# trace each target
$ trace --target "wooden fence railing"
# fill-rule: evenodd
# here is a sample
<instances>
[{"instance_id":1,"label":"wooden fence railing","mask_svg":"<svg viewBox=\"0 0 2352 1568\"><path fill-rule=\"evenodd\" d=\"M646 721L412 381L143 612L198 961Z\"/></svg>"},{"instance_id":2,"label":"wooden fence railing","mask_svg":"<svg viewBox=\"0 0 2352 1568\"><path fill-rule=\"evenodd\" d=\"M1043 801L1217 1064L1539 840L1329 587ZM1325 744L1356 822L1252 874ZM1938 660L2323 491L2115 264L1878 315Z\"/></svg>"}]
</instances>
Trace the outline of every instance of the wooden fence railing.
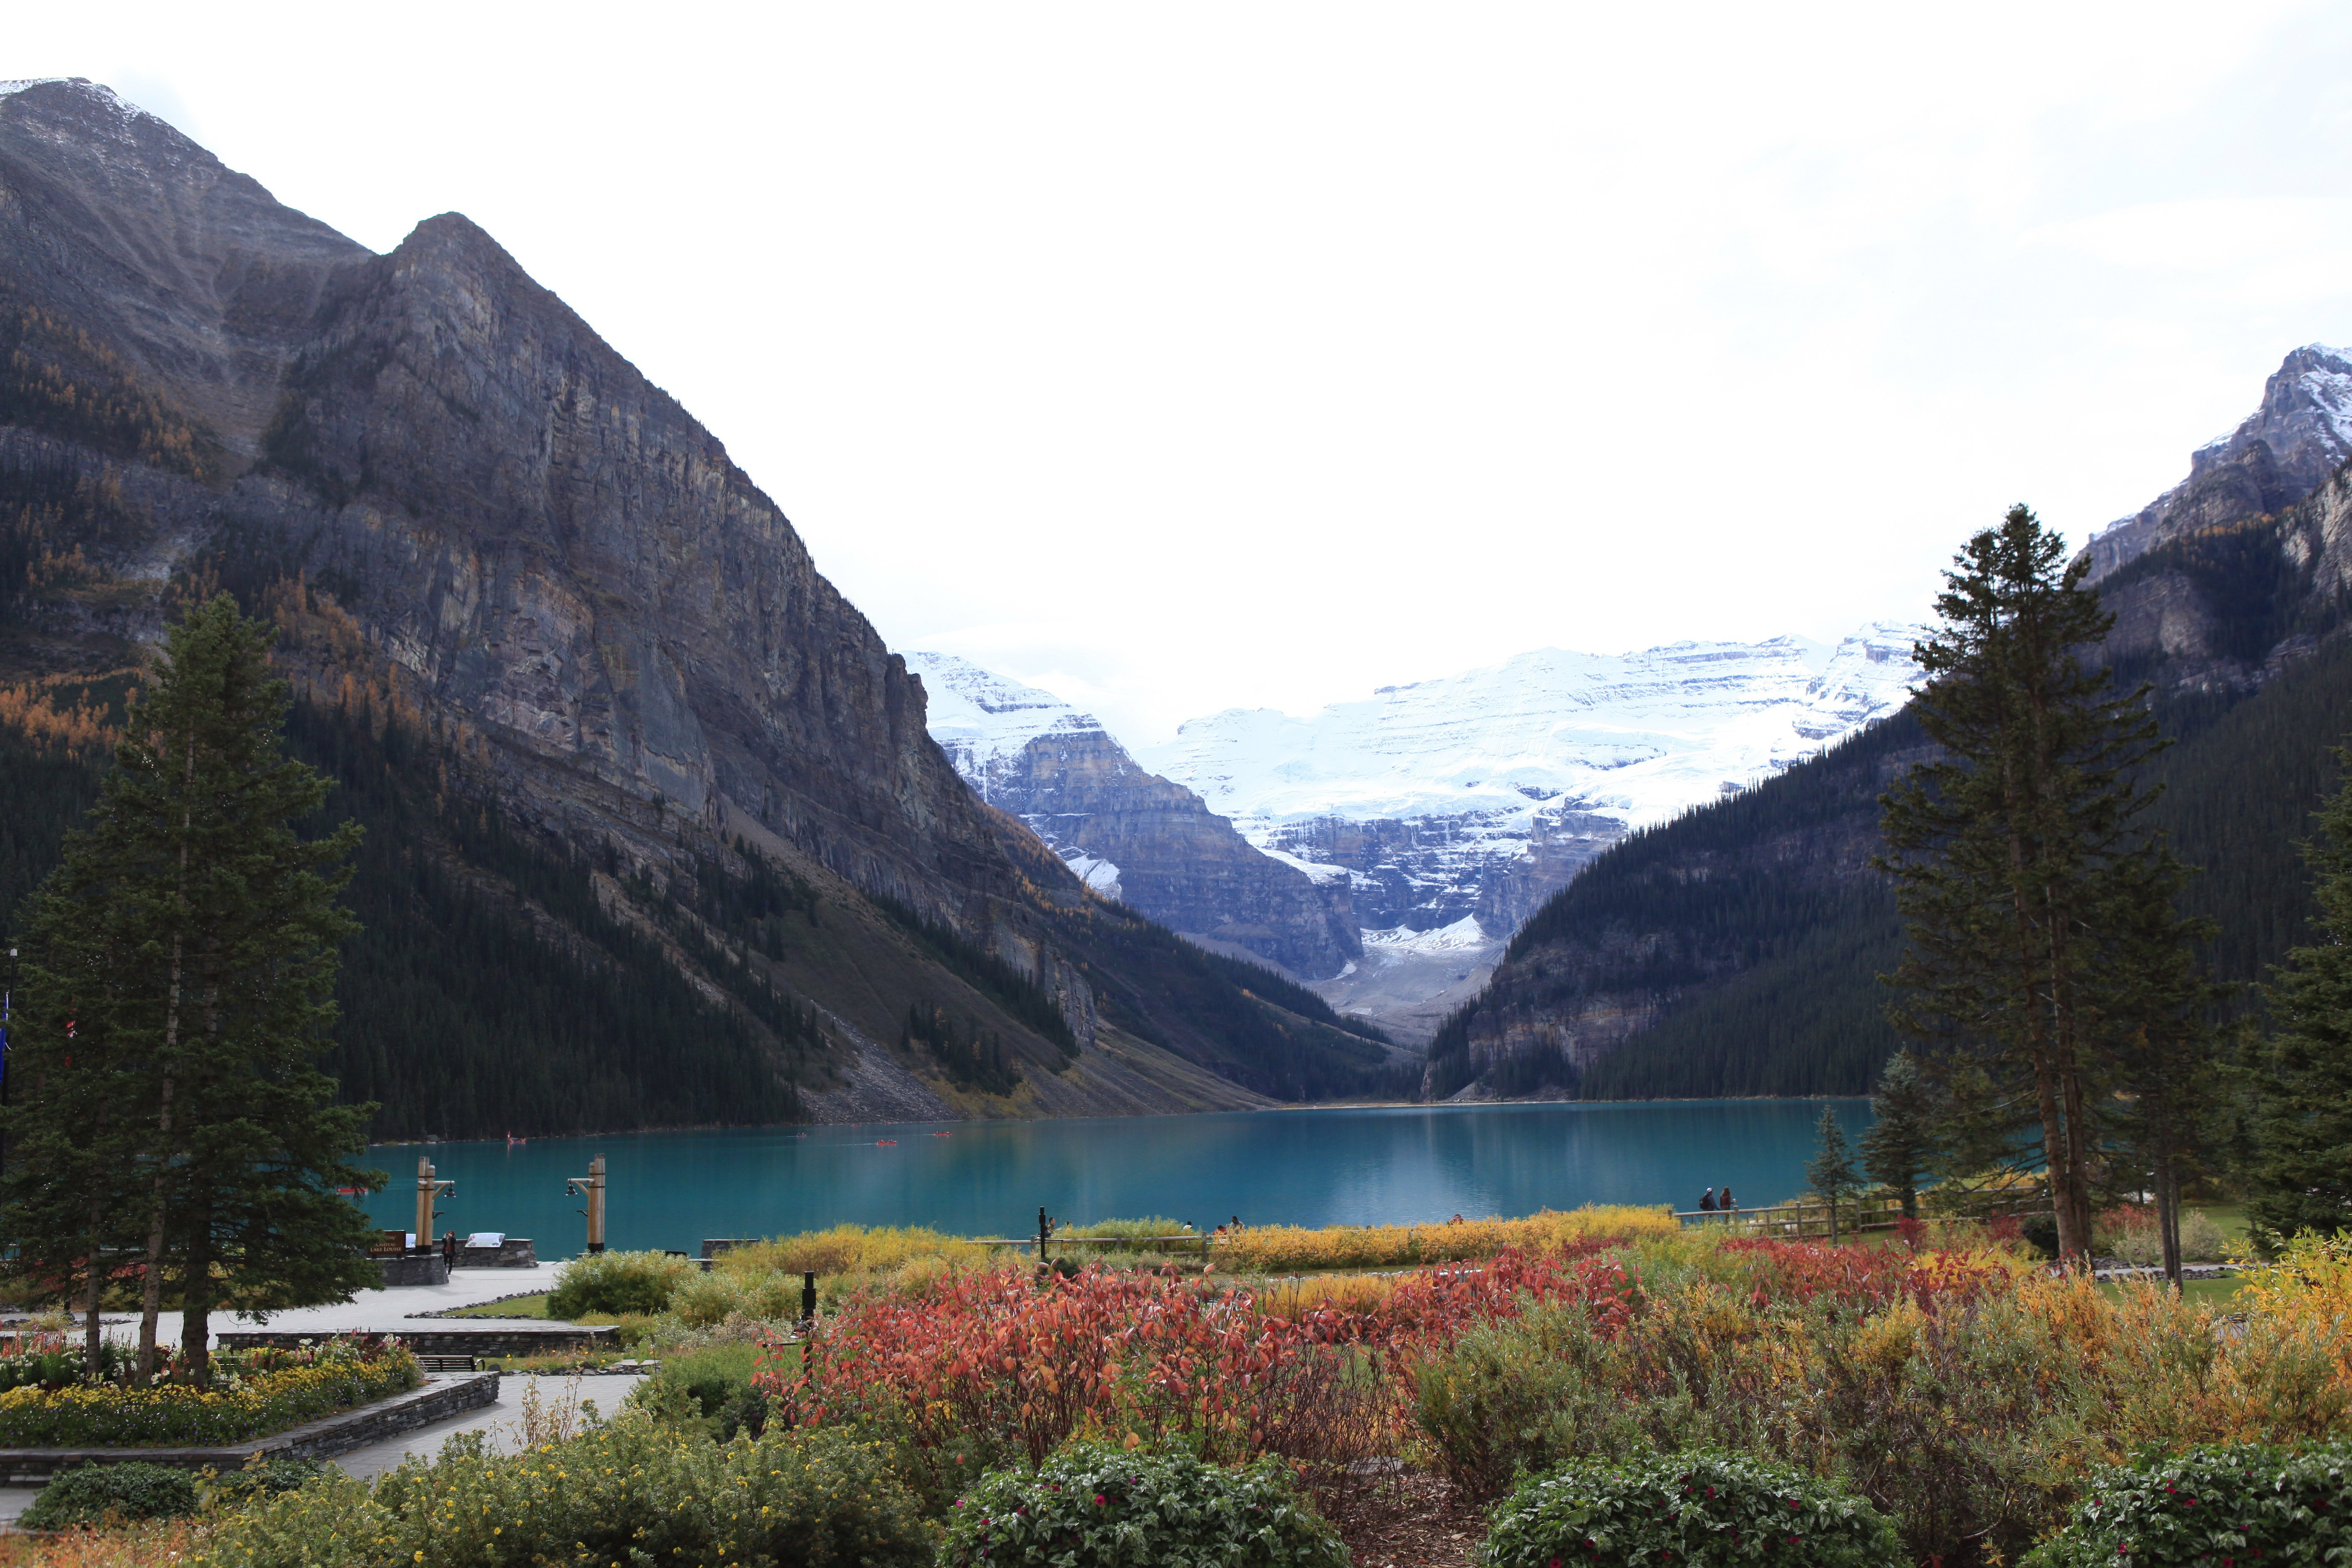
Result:
<instances>
[{"instance_id":1,"label":"wooden fence railing","mask_svg":"<svg viewBox=\"0 0 2352 1568\"><path fill-rule=\"evenodd\" d=\"M1753 1209L1677 1211L1675 1216L1684 1226L1718 1226L1758 1238L1826 1237L1832 1233L1831 1205L1821 1202L1786 1204ZM2023 1219L2053 1212L2047 1191L2033 1191L1977 1194L1953 1209L1942 1210L1952 1217L1985 1219L2005 1215ZM1835 1205L1835 1233L1841 1236L1895 1230L1901 1216L1900 1200L1871 1198L1843 1202Z\"/></svg>"}]
</instances>

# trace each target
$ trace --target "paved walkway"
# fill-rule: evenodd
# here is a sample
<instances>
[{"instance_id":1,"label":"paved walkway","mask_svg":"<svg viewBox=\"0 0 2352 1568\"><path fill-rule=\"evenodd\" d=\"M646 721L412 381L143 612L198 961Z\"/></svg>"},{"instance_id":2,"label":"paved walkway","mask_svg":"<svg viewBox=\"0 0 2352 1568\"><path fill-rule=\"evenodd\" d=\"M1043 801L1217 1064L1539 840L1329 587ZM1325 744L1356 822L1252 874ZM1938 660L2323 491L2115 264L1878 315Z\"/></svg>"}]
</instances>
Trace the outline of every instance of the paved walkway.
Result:
<instances>
[{"instance_id":1,"label":"paved walkway","mask_svg":"<svg viewBox=\"0 0 2352 1568\"><path fill-rule=\"evenodd\" d=\"M469 1320L415 1320L410 1315L479 1304L509 1295L541 1292L551 1287L559 1265L548 1261L532 1269L457 1269L446 1285L404 1287L362 1291L350 1303L271 1313L266 1326L271 1330L326 1335L347 1332L403 1332L425 1328L464 1328ZM608 1416L640 1380L628 1375L595 1375L570 1378L510 1376L502 1378L497 1403L352 1452L333 1461L355 1476L372 1477L395 1467L409 1453L430 1458L448 1436L461 1431L486 1431L495 1447L519 1447L523 1428L526 1392L534 1389L546 1415L568 1415L576 1426L580 1404L589 1401ZM0 1526L13 1522L38 1494L37 1487L0 1487ZM104 1320L110 1338L135 1342L138 1320L110 1315ZM212 1319L212 1332L260 1326L236 1314L222 1314ZM181 1321L176 1314L166 1314L159 1324L159 1339L176 1346Z\"/></svg>"}]
</instances>

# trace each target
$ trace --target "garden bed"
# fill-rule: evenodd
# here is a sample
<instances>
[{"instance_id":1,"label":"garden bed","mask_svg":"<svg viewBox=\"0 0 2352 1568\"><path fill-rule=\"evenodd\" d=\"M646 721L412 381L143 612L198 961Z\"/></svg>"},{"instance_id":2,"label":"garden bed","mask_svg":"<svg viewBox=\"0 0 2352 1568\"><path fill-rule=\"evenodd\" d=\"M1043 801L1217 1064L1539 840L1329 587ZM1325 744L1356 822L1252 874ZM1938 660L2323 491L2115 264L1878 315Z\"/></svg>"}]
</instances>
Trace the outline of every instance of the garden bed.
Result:
<instances>
[{"instance_id":1,"label":"garden bed","mask_svg":"<svg viewBox=\"0 0 2352 1568\"><path fill-rule=\"evenodd\" d=\"M143 1388L108 1383L30 1382L0 1393L0 1448L25 1449L216 1447L277 1432L414 1389L423 1381L413 1352L397 1341L360 1342L339 1340L319 1345L221 1357L211 1387L172 1381Z\"/></svg>"},{"instance_id":2,"label":"garden bed","mask_svg":"<svg viewBox=\"0 0 2352 1568\"><path fill-rule=\"evenodd\" d=\"M216 1446L49 1447L0 1447L0 1485L38 1484L65 1470L93 1464L142 1462L194 1470L239 1471L254 1459L323 1459L497 1402L499 1374L487 1373L433 1381L423 1386L239 1443Z\"/></svg>"}]
</instances>

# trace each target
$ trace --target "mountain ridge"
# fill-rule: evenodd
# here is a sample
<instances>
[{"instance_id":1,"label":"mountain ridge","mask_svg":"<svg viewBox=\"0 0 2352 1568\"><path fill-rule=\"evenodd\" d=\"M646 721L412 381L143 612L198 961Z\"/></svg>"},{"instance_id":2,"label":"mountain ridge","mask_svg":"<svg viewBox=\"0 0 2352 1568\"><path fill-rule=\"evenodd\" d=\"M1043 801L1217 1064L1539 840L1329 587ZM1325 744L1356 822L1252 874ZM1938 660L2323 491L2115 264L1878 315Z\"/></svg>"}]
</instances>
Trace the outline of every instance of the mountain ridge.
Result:
<instances>
[{"instance_id":1,"label":"mountain ridge","mask_svg":"<svg viewBox=\"0 0 2352 1568\"><path fill-rule=\"evenodd\" d=\"M137 660L175 603L220 586L282 627L278 658L333 767L430 769L379 799L348 773L337 797L397 838L354 886L389 924L346 964L345 1057L383 1063L381 1133L500 1131L497 1061L556 1048L580 1026L572 1001L554 993L527 1041L470 1028L467 1013L498 994L457 931L514 932L531 963L618 977L646 1017L671 1016L661 1049L600 1054L592 1022L583 1062L614 1078L602 1105L651 1103L645 1078L732 1040L757 1053L775 1088L856 1117L918 1102L953 1115L1062 1114L1246 1106L1306 1084L1320 1094L1370 1081L1382 1053L1322 1020L1260 1006L1214 962L1160 946L1133 916L1081 921L1087 895L1062 865L1024 861L926 733L922 686L820 572L788 519L693 417L461 215L430 217L381 257L275 200L171 127L87 81L39 81L0 95L0 650L27 704L60 700ZM674 1101L673 1121L757 1119L773 1110L740 1096ZM529 1131L588 1130L553 1089ZM1200 992L1214 1027L1160 1016L1181 987ZM975 1074L971 1052L1001 1051L1013 1074ZM903 1023L923 1009L954 1026L918 1037ZM642 970L647 951L685 983L666 990ZM1124 997L1115 1018L1097 1004L1100 984Z\"/></svg>"}]
</instances>

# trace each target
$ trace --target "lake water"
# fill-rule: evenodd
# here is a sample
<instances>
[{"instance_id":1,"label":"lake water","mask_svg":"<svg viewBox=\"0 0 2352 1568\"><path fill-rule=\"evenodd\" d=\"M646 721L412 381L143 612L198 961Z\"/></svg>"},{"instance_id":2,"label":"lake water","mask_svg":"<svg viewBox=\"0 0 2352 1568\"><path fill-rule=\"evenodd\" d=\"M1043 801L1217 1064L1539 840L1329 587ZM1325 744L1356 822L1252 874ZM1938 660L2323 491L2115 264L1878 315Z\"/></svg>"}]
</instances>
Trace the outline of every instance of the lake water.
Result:
<instances>
[{"instance_id":1,"label":"lake water","mask_svg":"<svg viewBox=\"0 0 2352 1568\"><path fill-rule=\"evenodd\" d=\"M579 1252L585 1224L563 1186L602 1152L608 1167L608 1246L697 1251L703 1237L772 1236L845 1223L924 1225L963 1235L1032 1235L1039 1205L1069 1221L1160 1215L1208 1227L1235 1215L1252 1224L1425 1223L1609 1203L1696 1205L1703 1189L1730 1184L1745 1208L1783 1200L1801 1191L1822 1107L1833 1107L1850 1140L1870 1124L1869 1101L1859 1100L1535 1104L1282 1110L1167 1117L740 1130L487 1142L389 1145L370 1152L394 1182L365 1205L385 1228L412 1223L417 1157L426 1154L458 1188L441 1203L440 1228L530 1236L543 1258Z\"/></svg>"}]
</instances>

